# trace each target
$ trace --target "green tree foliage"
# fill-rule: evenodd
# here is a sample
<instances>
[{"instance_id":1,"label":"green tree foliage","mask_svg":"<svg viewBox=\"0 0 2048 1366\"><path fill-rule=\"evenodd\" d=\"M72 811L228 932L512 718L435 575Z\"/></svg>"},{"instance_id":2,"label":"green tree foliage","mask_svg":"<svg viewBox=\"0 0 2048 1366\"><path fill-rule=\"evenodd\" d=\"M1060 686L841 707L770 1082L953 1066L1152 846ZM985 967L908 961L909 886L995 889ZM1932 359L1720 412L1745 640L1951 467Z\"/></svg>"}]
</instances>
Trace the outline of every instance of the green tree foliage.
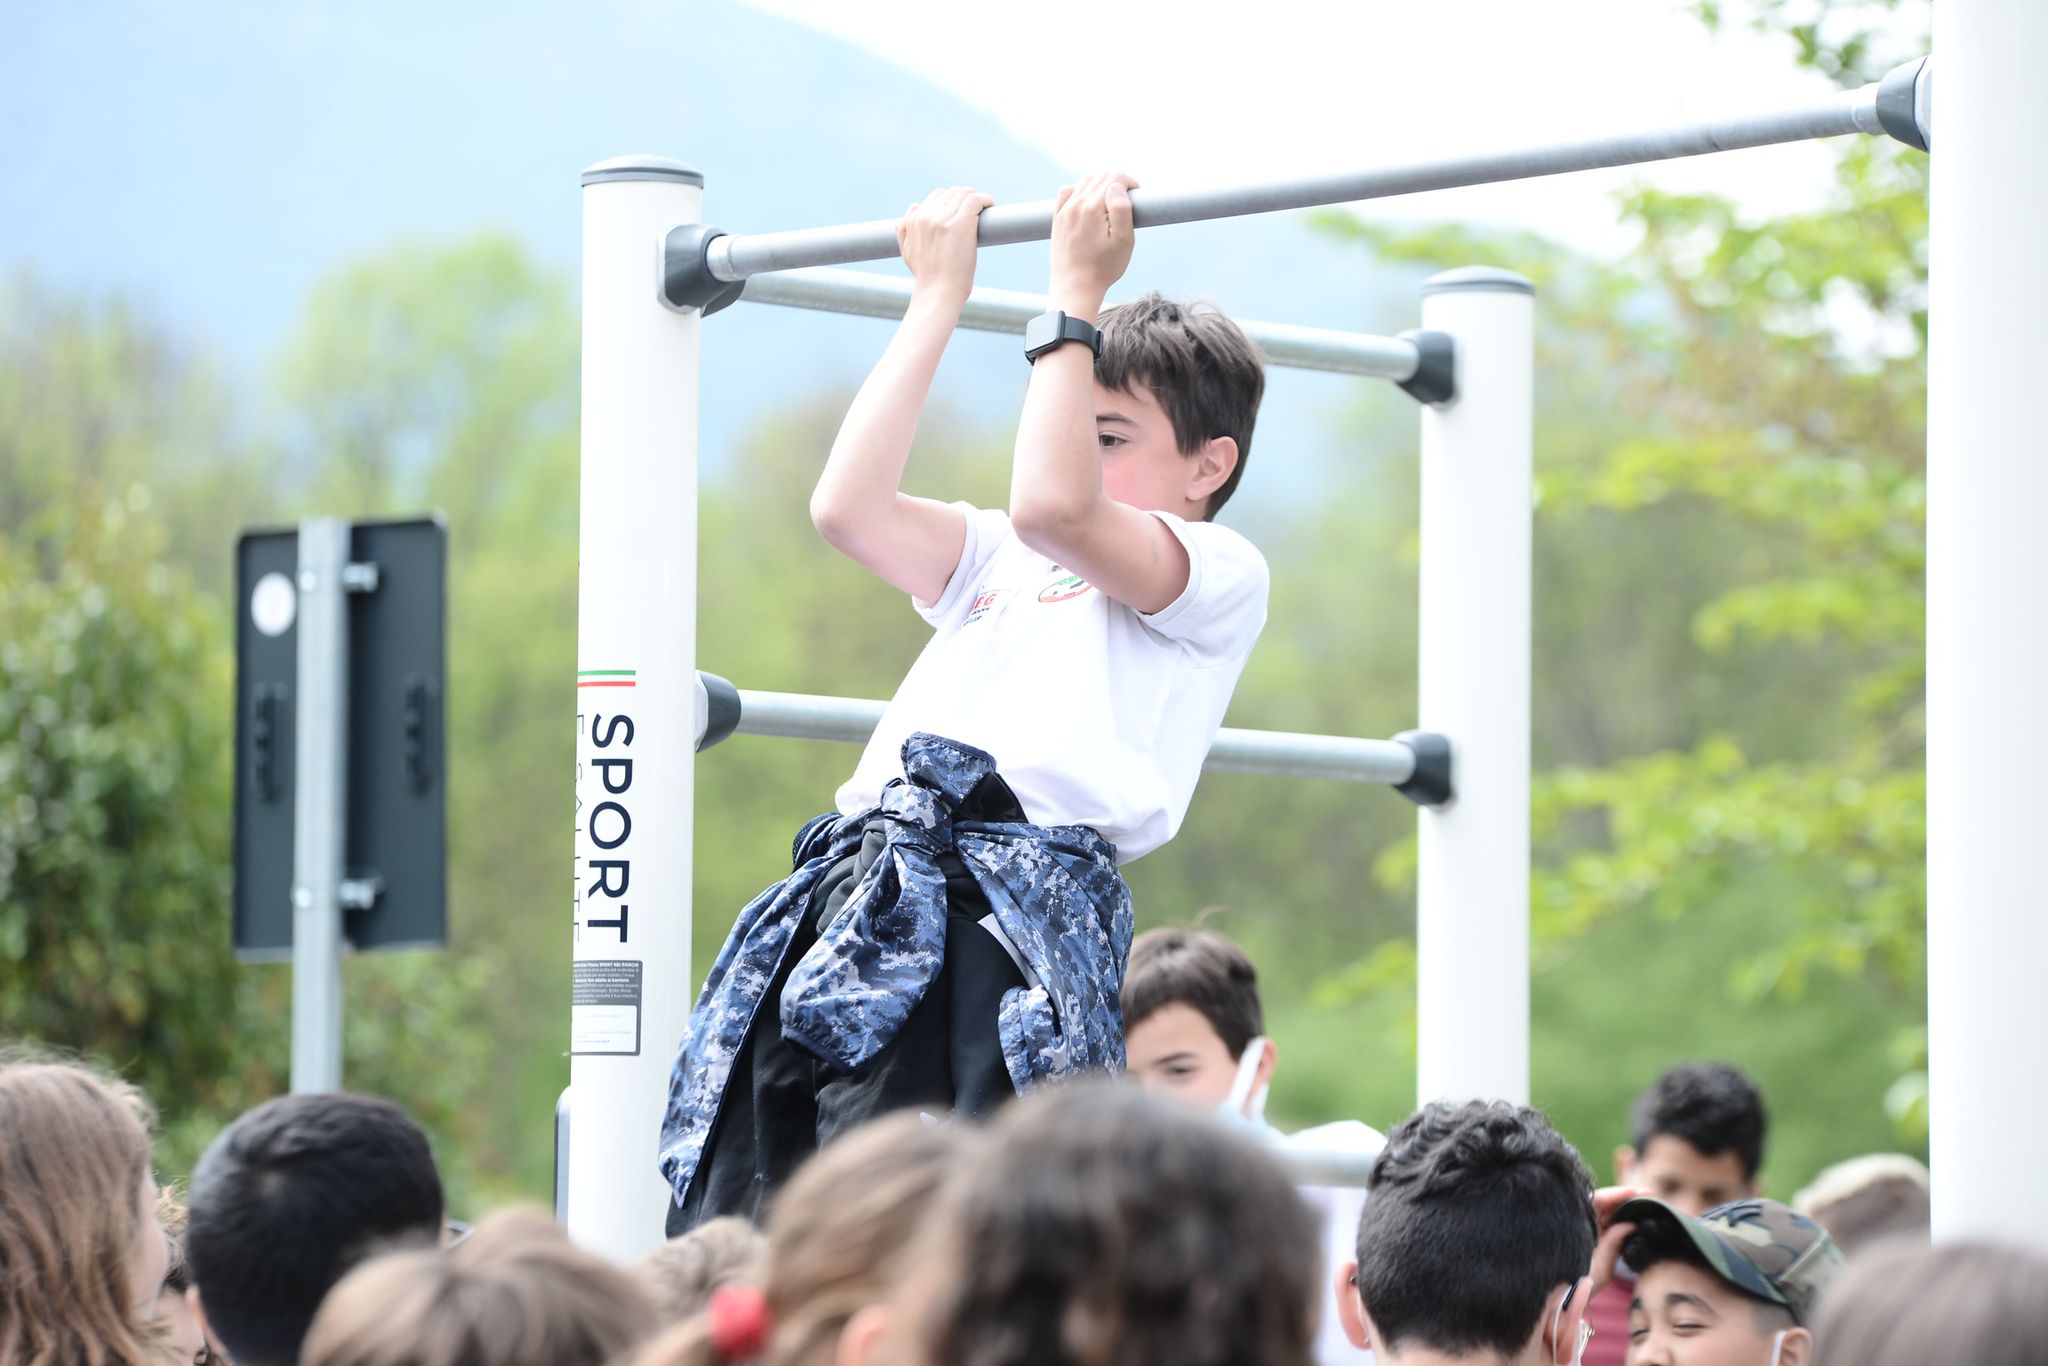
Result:
<instances>
[{"instance_id":1,"label":"green tree foliage","mask_svg":"<svg viewBox=\"0 0 2048 1366\"><path fill-rule=\"evenodd\" d=\"M152 1095L219 1112L247 1099L237 1069L236 969L223 941L228 890L228 734L225 710L176 704L180 699L223 697L228 663L216 646L214 619L154 558L162 534L144 519L146 493L137 485L130 496L75 518L41 538L0 540L0 578L8 625L0 646L0 1014L10 1035L62 1042L121 1064Z\"/></svg>"},{"instance_id":2,"label":"green tree foliage","mask_svg":"<svg viewBox=\"0 0 2048 1366\"><path fill-rule=\"evenodd\" d=\"M160 556L215 588L225 583L230 554L216 527L255 519L267 512L275 497L256 450L238 430L229 385L202 351L120 300L59 297L20 273L0 279L0 529L14 529L80 490L120 491L139 481L152 485L147 521L163 530Z\"/></svg>"},{"instance_id":3,"label":"green tree foliage","mask_svg":"<svg viewBox=\"0 0 2048 1366\"><path fill-rule=\"evenodd\" d=\"M1448 228L1398 232L1327 219L1387 261L1436 266L1485 259L1522 269L1540 284L1537 756L1533 909L1539 973L1564 967L1604 925L1620 916L1739 915L1752 923L1749 949L1725 965L1728 1011L1807 990L1818 972L1869 983L1890 1002L1901 1066L1914 1066L1925 952L1923 647L1926 157L1880 140L1859 140L1840 154L1829 200L1814 212L1751 222L1724 199L1637 189L1622 200L1641 247L1618 262L1587 261L1545 242ZM1803 61L1856 80L1877 40L1863 27L1821 52L1811 29L1794 25ZM1400 985L1411 965L1409 945L1395 941L1348 975L1352 989ZM1908 1074L1885 1094L1908 1139L1920 1136L1922 1080ZM1619 715L1577 717L1574 695L1607 712L1623 693L1587 671L1611 674L1618 662L1635 700ZM1401 846L1382 861L1382 877L1403 883L1411 854ZM1783 25L1794 6L1765 3L1756 22ZM1616 419L1590 427L1560 406Z\"/></svg>"},{"instance_id":4,"label":"green tree foliage","mask_svg":"<svg viewBox=\"0 0 2048 1366\"><path fill-rule=\"evenodd\" d=\"M289 986L283 967L238 967L228 942L232 662L220 600L196 593L162 558L165 532L152 515L150 487L137 482L112 499L60 503L0 537L0 598L8 628L0 643L0 1036L94 1056L138 1082L157 1105L165 1124L159 1164L180 1174L225 1121L286 1086ZM478 966L410 954L351 961L346 974L350 1085L402 1097L440 1141L458 1199L474 1187L466 1155L486 1128L477 1098L487 1041L469 1017L485 983Z\"/></svg>"}]
</instances>

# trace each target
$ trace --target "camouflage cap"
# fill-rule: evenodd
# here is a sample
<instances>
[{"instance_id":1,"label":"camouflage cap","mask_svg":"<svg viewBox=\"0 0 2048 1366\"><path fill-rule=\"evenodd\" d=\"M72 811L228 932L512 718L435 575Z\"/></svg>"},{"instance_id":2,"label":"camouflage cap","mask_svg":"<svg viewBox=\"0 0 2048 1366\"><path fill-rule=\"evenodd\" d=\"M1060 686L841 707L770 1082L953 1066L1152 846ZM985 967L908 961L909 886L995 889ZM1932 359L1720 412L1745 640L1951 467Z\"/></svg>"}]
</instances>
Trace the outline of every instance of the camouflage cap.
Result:
<instances>
[{"instance_id":1,"label":"camouflage cap","mask_svg":"<svg viewBox=\"0 0 2048 1366\"><path fill-rule=\"evenodd\" d=\"M1799 1324L1810 1325L1819 1298L1845 1261L1827 1231L1811 1219L1776 1201L1750 1198L1723 1204L1694 1219L1659 1199L1638 1198L1627 1201L1614 1212L1614 1223L1635 1222L1639 1228L1623 1251L1639 1246L1638 1240L1681 1231L1718 1276L1740 1291L1787 1308Z\"/></svg>"}]
</instances>

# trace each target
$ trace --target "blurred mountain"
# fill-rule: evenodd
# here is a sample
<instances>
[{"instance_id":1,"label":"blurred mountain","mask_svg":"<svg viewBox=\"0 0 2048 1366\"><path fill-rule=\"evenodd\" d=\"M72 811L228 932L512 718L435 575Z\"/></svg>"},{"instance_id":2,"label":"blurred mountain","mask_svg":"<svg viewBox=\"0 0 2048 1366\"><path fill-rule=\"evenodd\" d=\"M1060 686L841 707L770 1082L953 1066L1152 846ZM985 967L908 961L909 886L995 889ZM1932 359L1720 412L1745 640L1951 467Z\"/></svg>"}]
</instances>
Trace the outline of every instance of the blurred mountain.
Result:
<instances>
[{"instance_id":1,"label":"blurred mountain","mask_svg":"<svg viewBox=\"0 0 2048 1366\"><path fill-rule=\"evenodd\" d=\"M694 163L707 175L706 218L739 232L887 217L937 183L974 183L1005 201L1046 197L1067 173L984 115L901 69L833 38L726 0L592 4L382 0L29 3L0 9L0 268L25 267L62 288L128 295L210 345L252 380L290 329L311 283L338 265L402 239L454 238L487 228L511 232L547 264L573 276L579 259L579 170L622 152L658 152ZM1403 280L1377 298L1358 251L1323 241L1294 216L1197 225L1147 232L1125 286L1208 296L1243 316L1383 332L1414 325L1414 303ZM713 468L732 460L742 430L799 395L854 383L886 338L886 324L743 306L710 320L704 356L704 457ZM1329 415L1354 401L1358 382L1328 375L1278 375L1260 429L1261 485L1302 487L1273 473L1328 468ZM975 425L1011 421L1026 375L1014 339L975 336L955 348L938 400ZM1042 245L987 252L983 283L1042 290ZM1218 178L1257 179L1258 167L1229 167Z\"/></svg>"}]
</instances>

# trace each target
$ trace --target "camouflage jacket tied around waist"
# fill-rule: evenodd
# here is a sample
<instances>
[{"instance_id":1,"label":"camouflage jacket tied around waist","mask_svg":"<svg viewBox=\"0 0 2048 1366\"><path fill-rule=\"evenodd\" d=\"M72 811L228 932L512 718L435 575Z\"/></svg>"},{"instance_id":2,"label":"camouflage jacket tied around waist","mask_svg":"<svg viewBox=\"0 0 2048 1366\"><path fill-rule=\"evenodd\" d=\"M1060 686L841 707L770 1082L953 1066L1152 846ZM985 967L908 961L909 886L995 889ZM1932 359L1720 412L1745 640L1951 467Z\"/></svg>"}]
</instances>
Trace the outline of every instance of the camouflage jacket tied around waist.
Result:
<instances>
[{"instance_id":1,"label":"camouflage jacket tied around waist","mask_svg":"<svg viewBox=\"0 0 2048 1366\"><path fill-rule=\"evenodd\" d=\"M947 929L946 883L938 855L952 849L986 895L998 924L1022 957L1033 984L1006 992L999 1011L999 1037L1012 1082L1021 1092L1049 1079L1085 1070L1122 1068L1124 1044L1119 992L1132 934L1131 901L1110 844L1086 827L953 819L953 812L996 766L990 754L941 737L918 732L903 745L904 779L888 785L877 808L850 816L815 818L796 838L793 873L745 907L711 969L673 1065L660 1148L660 1167L679 1201L686 1195L717 1117L729 1076L812 898L833 868L859 849L865 827L878 816L885 820L887 846L793 970L778 1003L787 1039L843 1071L857 1070L891 1042L941 967Z\"/></svg>"}]
</instances>

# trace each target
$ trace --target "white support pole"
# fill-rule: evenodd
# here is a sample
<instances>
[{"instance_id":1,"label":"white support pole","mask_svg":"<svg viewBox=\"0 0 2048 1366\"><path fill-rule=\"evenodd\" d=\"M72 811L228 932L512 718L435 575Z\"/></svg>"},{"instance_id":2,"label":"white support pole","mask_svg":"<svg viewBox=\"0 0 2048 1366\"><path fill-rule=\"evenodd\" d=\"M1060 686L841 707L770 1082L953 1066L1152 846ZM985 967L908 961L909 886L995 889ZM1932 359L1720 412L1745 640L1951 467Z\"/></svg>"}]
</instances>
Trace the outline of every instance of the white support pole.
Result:
<instances>
[{"instance_id":1,"label":"white support pole","mask_svg":"<svg viewBox=\"0 0 2048 1366\"><path fill-rule=\"evenodd\" d=\"M2048 633L2041 611L2048 594L2048 465L2038 418L2041 363L2048 354L2048 257L2039 238L2048 211L2048 109L2037 86L2040 54L2048 48L2048 7L2039 0L1946 0L1933 8L1941 86L1931 189L1927 604L1928 953L1933 1229L1936 1239L1988 1238L2048 1244L2048 1184L2031 1178L2048 1124L2048 1099L2037 1050L2048 1023L2042 972L2048 961L2048 866L2039 849L2048 811L2041 774L2048 761Z\"/></svg>"},{"instance_id":2,"label":"white support pole","mask_svg":"<svg viewBox=\"0 0 2048 1366\"><path fill-rule=\"evenodd\" d=\"M1437 275L1424 288L1422 327L1452 335L1456 346L1456 397L1448 404L1422 409L1419 658L1419 725L1451 738L1455 800L1419 813L1418 919L1418 1100L1484 1098L1527 1103L1529 1092L1529 861L1533 288L1523 277L1499 270L1468 268Z\"/></svg>"},{"instance_id":3,"label":"white support pole","mask_svg":"<svg viewBox=\"0 0 2048 1366\"><path fill-rule=\"evenodd\" d=\"M649 1251L663 1239L668 1197L655 1165L670 1062L691 1005L690 941L696 676L695 662L699 317L669 309L658 296L664 233L701 215L702 179L694 170L663 158L631 157L600 163L584 173L580 556L571 1094L566 1223L574 1240L620 1262Z\"/></svg>"}]
</instances>

